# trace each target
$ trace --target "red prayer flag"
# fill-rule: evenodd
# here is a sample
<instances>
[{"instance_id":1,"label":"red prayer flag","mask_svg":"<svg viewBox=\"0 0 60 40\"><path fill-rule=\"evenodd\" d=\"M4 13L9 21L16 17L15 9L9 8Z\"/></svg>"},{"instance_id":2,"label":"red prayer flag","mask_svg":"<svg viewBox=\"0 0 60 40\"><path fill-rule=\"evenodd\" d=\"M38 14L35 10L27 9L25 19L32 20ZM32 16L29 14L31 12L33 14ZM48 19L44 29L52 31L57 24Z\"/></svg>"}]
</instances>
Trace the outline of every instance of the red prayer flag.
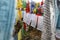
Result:
<instances>
[{"instance_id":1,"label":"red prayer flag","mask_svg":"<svg viewBox=\"0 0 60 40\"><path fill-rule=\"evenodd\" d=\"M24 23L24 30L26 30L26 23Z\"/></svg>"},{"instance_id":2,"label":"red prayer flag","mask_svg":"<svg viewBox=\"0 0 60 40\"><path fill-rule=\"evenodd\" d=\"M26 13L29 13L30 11L29 0L26 6Z\"/></svg>"},{"instance_id":3,"label":"red prayer flag","mask_svg":"<svg viewBox=\"0 0 60 40\"><path fill-rule=\"evenodd\" d=\"M42 0L41 5L43 5L43 0Z\"/></svg>"}]
</instances>

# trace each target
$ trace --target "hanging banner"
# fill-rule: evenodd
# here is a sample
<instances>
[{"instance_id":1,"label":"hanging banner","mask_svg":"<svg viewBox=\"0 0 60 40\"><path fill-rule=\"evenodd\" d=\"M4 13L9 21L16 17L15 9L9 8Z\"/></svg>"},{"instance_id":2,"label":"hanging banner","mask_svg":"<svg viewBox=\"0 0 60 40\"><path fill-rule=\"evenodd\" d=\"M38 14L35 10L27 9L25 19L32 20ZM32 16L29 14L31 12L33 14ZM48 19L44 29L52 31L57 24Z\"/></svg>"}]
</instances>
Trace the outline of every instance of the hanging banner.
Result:
<instances>
[{"instance_id":1,"label":"hanging banner","mask_svg":"<svg viewBox=\"0 0 60 40\"><path fill-rule=\"evenodd\" d=\"M18 15L18 20L21 20L22 18L22 6L23 8L22 4L22 0L17 0L17 15L18 13L17 17Z\"/></svg>"},{"instance_id":2,"label":"hanging banner","mask_svg":"<svg viewBox=\"0 0 60 40\"><path fill-rule=\"evenodd\" d=\"M26 13L30 13L30 5L29 0L26 4Z\"/></svg>"},{"instance_id":3,"label":"hanging banner","mask_svg":"<svg viewBox=\"0 0 60 40\"><path fill-rule=\"evenodd\" d=\"M22 8L22 0L17 0L17 8Z\"/></svg>"},{"instance_id":4,"label":"hanging banner","mask_svg":"<svg viewBox=\"0 0 60 40\"><path fill-rule=\"evenodd\" d=\"M43 16L38 16L37 28L38 30L42 31L43 29Z\"/></svg>"},{"instance_id":5,"label":"hanging banner","mask_svg":"<svg viewBox=\"0 0 60 40\"><path fill-rule=\"evenodd\" d=\"M26 0L22 0L23 6L23 8L26 8Z\"/></svg>"},{"instance_id":6,"label":"hanging banner","mask_svg":"<svg viewBox=\"0 0 60 40\"><path fill-rule=\"evenodd\" d=\"M37 16L34 14L32 14L31 19L31 25L34 29L36 26L37 20Z\"/></svg>"}]
</instances>

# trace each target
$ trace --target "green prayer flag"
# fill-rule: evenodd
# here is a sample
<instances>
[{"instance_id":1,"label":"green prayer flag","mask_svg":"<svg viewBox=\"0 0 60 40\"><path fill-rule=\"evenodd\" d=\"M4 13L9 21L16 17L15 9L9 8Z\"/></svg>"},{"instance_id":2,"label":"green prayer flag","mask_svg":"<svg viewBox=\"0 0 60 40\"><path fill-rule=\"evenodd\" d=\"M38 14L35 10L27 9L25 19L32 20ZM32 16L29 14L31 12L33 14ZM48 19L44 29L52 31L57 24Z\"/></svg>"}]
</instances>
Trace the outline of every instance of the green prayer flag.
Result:
<instances>
[{"instance_id":1,"label":"green prayer flag","mask_svg":"<svg viewBox=\"0 0 60 40\"><path fill-rule=\"evenodd\" d=\"M23 8L26 8L26 0L21 1L23 2Z\"/></svg>"}]
</instances>

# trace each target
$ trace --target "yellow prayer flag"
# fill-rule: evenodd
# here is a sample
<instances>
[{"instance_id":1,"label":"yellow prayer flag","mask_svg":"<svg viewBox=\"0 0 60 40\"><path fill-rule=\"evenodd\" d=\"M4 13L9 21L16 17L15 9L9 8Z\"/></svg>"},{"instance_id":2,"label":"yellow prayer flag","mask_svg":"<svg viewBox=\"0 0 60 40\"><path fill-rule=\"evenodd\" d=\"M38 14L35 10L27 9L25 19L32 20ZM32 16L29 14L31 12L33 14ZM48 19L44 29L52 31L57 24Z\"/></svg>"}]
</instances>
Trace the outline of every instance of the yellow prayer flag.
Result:
<instances>
[{"instance_id":1,"label":"yellow prayer flag","mask_svg":"<svg viewBox=\"0 0 60 40\"><path fill-rule=\"evenodd\" d=\"M18 10L18 17L21 21L22 17L22 11Z\"/></svg>"},{"instance_id":2,"label":"yellow prayer flag","mask_svg":"<svg viewBox=\"0 0 60 40\"><path fill-rule=\"evenodd\" d=\"M36 8L33 10L34 14L36 14Z\"/></svg>"},{"instance_id":3,"label":"yellow prayer flag","mask_svg":"<svg viewBox=\"0 0 60 40\"><path fill-rule=\"evenodd\" d=\"M17 8L22 8L22 0L18 0L17 3Z\"/></svg>"},{"instance_id":4,"label":"yellow prayer flag","mask_svg":"<svg viewBox=\"0 0 60 40\"><path fill-rule=\"evenodd\" d=\"M36 3L36 8L38 8L39 3Z\"/></svg>"},{"instance_id":5,"label":"yellow prayer flag","mask_svg":"<svg viewBox=\"0 0 60 40\"><path fill-rule=\"evenodd\" d=\"M21 29L18 33L18 40L22 40L22 31Z\"/></svg>"},{"instance_id":6,"label":"yellow prayer flag","mask_svg":"<svg viewBox=\"0 0 60 40\"><path fill-rule=\"evenodd\" d=\"M18 18L17 19L21 20L22 18L22 10L21 12L22 4L22 0L17 0L17 10L18 8L17 12Z\"/></svg>"}]
</instances>

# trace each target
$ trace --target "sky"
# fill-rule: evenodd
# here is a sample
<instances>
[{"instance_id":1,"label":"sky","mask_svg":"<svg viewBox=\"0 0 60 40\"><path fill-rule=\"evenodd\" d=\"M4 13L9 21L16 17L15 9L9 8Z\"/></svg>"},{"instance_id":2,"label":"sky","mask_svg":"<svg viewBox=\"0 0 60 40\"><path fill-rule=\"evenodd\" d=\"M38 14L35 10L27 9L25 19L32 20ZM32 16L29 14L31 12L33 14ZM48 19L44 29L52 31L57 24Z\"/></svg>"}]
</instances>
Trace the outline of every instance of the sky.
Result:
<instances>
[{"instance_id":1,"label":"sky","mask_svg":"<svg viewBox=\"0 0 60 40\"><path fill-rule=\"evenodd\" d=\"M37 3L43 1L41 0L31 0L33 1ZM29 0L30 3L32 1L30 0Z\"/></svg>"},{"instance_id":2,"label":"sky","mask_svg":"<svg viewBox=\"0 0 60 40\"><path fill-rule=\"evenodd\" d=\"M41 2L43 0L32 0L35 2Z\"/></svg>"}]
</instances>

